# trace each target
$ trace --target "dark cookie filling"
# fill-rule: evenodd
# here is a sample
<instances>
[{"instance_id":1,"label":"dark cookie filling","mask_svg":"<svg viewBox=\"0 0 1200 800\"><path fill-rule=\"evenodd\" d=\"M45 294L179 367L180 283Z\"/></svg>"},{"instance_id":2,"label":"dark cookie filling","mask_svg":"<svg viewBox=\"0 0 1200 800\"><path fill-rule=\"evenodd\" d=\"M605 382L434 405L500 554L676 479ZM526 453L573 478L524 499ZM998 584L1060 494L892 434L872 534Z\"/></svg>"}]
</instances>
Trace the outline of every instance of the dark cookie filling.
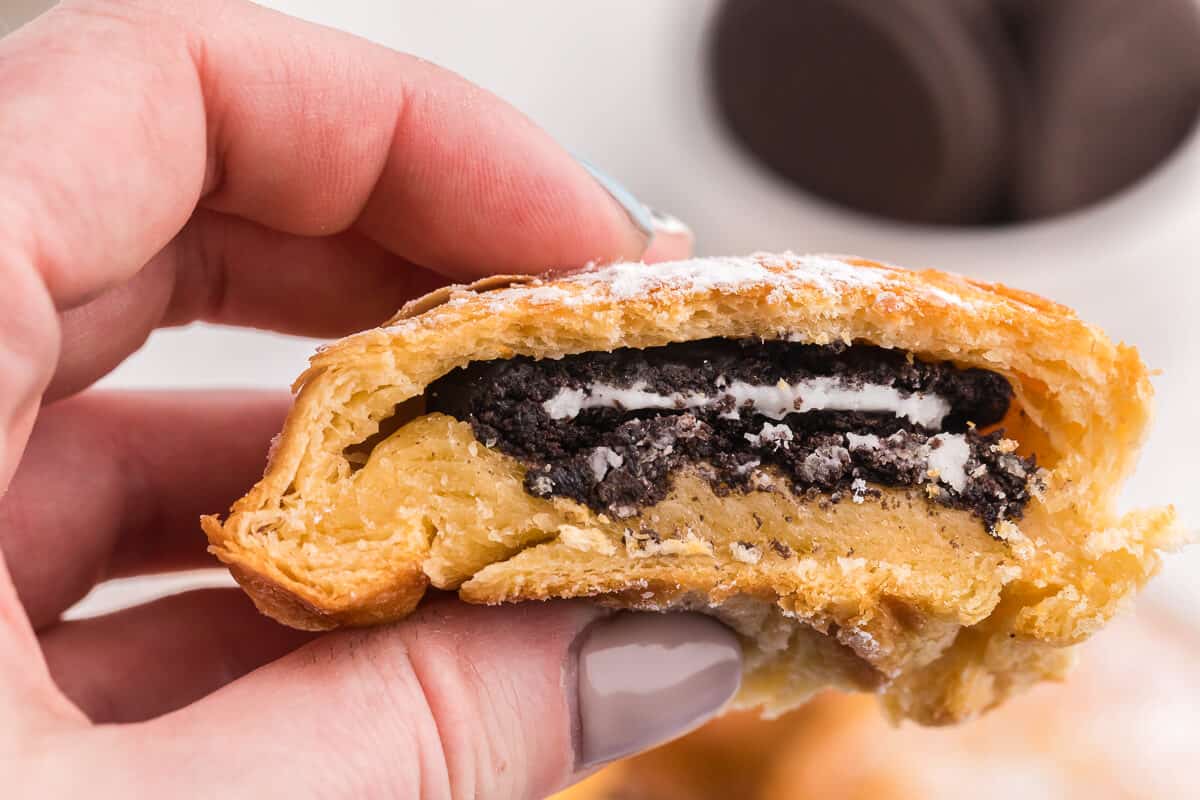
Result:
<instances>
[{"instance_id":1,"label":"dark cookie filling","mask_svg":"<svg viewBox=\"0 0 1200 800\"><path fill-rule=\"evenodd\" d=\"M713 339L642 350L588 353L552 360L519 358L471 364L436 381L427 392L428 407L470 423L478 439L527 464L526 489L537 496L568 496L598 511L624 518L668 495L674 470L691 464L721 492L762 488L771 481L759 468L772 467L791 482L794 492L819 491L834 500L861 502L874 491L868 486L925 486L932 501L974 512L991 531L999 520L1019 518L1028 502L1036 463L1006 451L999 431L984 435L975 430L1001 421L1013 396L1006 378L987 371L919 361L901 352L863 345L812 345L782 341ZM943 413L928 413L870 410L807 409L806 402L831 386L846 391L888 392L894 403L931 399ZM795 390L781 395L795 404L773 412L746 399L748 386ZM618 387L605 402L579 403L579 398L601 397L599 386ZM650 407L623 408L629 398L651 398ZM575 405L559 401L574 394Z\"/></svg>"}]
</instances>

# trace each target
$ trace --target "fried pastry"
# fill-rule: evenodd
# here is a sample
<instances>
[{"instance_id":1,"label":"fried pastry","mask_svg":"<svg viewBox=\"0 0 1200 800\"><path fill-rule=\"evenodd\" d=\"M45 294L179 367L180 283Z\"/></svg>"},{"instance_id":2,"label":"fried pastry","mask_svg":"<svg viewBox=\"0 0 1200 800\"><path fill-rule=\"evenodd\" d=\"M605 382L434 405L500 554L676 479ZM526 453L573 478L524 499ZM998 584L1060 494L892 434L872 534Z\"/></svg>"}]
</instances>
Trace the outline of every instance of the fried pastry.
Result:
<instances>
[{"instance_id":1,"label":"fried pastry","mask_svg":"<svg viewBox=\"0 0 1200 800\"><path fill-rule=\"evenodd\" d=\"M1190 756L1195 750L1195 733L1200 727L1200 683L1194 678L1200 658L1200 627L1173 608L1146 603L1119 619L1086 644L1081 664L1066 685L1041 685L980 720L947 729L888 724L864 696L825 692L781 719L765 721L748 712L730 713L667 745L618 762L556 796L552 800L926 800L1013 800L1183 800L1196 796ZM1153 680L1130 680L1152 663Z\"/></svg>"},{"instance_id":2,"label":"fried pastry","mask_svg":"<svg viewBox=\"0 0 1200 800\"><path fill-rule=\"evenodd\" d=\"M429 586L454 591L471 603L499 603L582 596L630 610L701 610L731 625L745 644L745 678L739 702L781 711L826 686L879 692L892 715L931 724L956 722L995 705L1023 686L1064 675L1072 645L1088 637L1132 598L1179 536L1171 508L1118 513L1114 501L1147 429L1152 394L1147 371L1133 348L1113 343L1066 308L1020 291L932 271L914 272L858 259L788 254L654 264L617 264L547 279L507 277L440 291L406 306L394 320L321 349L296 384L297 397L262 478L223 520L203 519L211 547L265 614L306 630L387 622L409 614Z\"/></svg>"}]
</instances>

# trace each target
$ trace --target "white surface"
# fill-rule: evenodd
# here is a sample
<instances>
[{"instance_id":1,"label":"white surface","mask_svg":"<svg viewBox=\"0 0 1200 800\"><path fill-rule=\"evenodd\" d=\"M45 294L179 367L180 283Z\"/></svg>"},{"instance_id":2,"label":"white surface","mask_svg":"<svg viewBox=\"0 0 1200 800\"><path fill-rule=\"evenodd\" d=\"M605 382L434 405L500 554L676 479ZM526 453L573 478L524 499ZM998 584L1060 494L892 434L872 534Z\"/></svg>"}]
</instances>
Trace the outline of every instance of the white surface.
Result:
<instances>
[{"instance_id":1,"label":"white surface","mask_svg":"<svg viewBox=\"0 0 1200 800\"><path fill-rule=\"evenodd\" d=\"M1176 502L1191 525L1200 523L1193 460L1200 438L1192 410L1200 390L1200 328L1192 308L1200 293L1195 254L1200 252L1200 143L1195 139L1165 168L1123 196L1096 209L1046 224L991 232L951 232L883 225L829 208L762 174L729 144L709 114L703 71L703 31L716 0L525 0L519 4L479 0L443 0L433 3L356 0L275 0L267 5L350 31L448 66L513 102L567 145L615 175L646 201L691 223L702 253L738 254L758 250L850 252L912 266L937 266L1019 286L1069 304L1116 336L1137 344L1150 364L1161 369L1159 421L1127 496L1132 503ZM104 383L109 386L286 386L298 371L311 343L258 334L200 327L162 332ZM1200 611L1200 592L1192 584L1200 574L1200 551L1177 559L1154 592ZM20 11L0 0L0 29Z\"/></svg>"}]
</instances>

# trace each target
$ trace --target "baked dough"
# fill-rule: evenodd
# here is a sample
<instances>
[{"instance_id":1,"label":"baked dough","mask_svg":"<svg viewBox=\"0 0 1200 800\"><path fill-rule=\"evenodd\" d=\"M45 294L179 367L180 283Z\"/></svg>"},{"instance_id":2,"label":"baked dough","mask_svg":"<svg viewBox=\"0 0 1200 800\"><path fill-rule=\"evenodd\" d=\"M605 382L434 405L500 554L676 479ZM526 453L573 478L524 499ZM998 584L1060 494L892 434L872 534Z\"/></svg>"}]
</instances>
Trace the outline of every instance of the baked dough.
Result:
<instances>
[{"instance_id":1,"label":"baked dough","mask_svg":"<svg viewBox=\"0 0 1200 800\"><path fill-rule=\"evenodd\" d=\"M582 782L552 796L550 800L764 800L914 800L908 796L893 796L863 791L854 772L858 764L824 743L853 741L888 752L886 739L874 736L881 720L877 704L865 696L823 691L800 708L777 719L765 720L751 710L727 713L686 736L649 751L611 764ZM842 774L853 789L823 793L806 791L810 785L793 778L792 773L814 762L814 768L823 767L830 776ZM917 729L951 734L964 728Z\"/></svg>"},{"instance_id":2,"label":"baked dough","mask_svg":"<svg viewBox=\"0 0 1200 800\"><path fill-rule=\"evenodd\" d=\"M1042 685L971 724L947 728L889 725L865 696L825 692L784 718L767 721L745 712L726 715L672 743L614 764L551 800L960 800L1190 800L1196 796L1194 772L1195 733L1200 727L1200 683L1194 678L1200 657L1200 627L1176 612L1148 603L1120 619L1086 645L1083 660L1066 685ZM1153 680L1130 680L1152 664Z\"/></svg>"},{"instance_id":3,"label":"baked dough","mask_svg":"<svg viewBox=\"0 0 1200 800\"><path fill-rule=\"evenodd\" d=\"M261 481L234 505L227 520L202 519L211 547L263 612L291 626L312 630L387 622L409 614L430 584L478 604L586 596L619 607L650 610L693 609L716 615L738 632L744 641L746 674L739 702L776 711L796 705L824 685L878 691L891 715L933 724L956 722L994 706L1025 685L1064 675L1071 651L1128 602L1180 537L1172 508L1116 513L1115 493L1131 469L1148 425L1152 389L1135 349L1111 341L1067 308L1023 292L935 271L909 271L864 260L787 254L648 265L618 264L552 279L498 277L470 287L450 287L409 305L387 324L323 347L296 383L297 397ZM616 519L569 499L536 497L524 489L525 465L477 440L469 423L425 410L423 393L432 382L467 363L528 356L538 359L715 338L754 339L862 343L1000 373L1012 385L1013 401L1002 425L1021 456L1036 453L1043 487L1018 521L1002 521L991 534L969 512L929 503L919 489L883 488L871 502L826 503L785 490L720 493L694 473L679 473L668 496L629 519ZM741 542L766 554L753 563L735 549ZM787 544L788 558L772 556L771 539ZM652 542L636 536L647 526L660 533Z\"/></svg>"}]
</instances>

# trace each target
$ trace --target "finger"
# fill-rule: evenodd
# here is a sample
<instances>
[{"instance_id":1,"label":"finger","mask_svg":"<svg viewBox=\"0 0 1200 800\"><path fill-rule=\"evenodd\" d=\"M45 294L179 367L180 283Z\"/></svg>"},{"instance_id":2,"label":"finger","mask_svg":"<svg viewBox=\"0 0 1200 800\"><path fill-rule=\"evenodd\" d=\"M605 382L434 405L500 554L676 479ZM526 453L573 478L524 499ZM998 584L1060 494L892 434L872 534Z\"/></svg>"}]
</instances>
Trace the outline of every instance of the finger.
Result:
<instances>
[{"instance_id":1,"label":"finger","mask_svg":"<svg viewBox=\"0 0 1200 800\"><path fill-rule=\"evenodd\" d=\"M5 260L2 251L5 244L0 240L0 284L6 288L0 295L0 418L0 492L8 485L38 413L43 389L59 349L59 334L55 324L53 304L43 291L39 279L27 270Z\"/></svg>"},{"instance_id":2,"label":"finger","mask_svg":"<svg viewBox=\"0 0 1200 800\"><path fill-rule=\"evenodd\" d=\"M196 521L200 514L227 507L261 475L270 439L278 431L290 400L285 393L235 392L101 392L96 391L45 408L9 491L0 501L0 544L9 557L13 580L30 619L38 628L54 621L100 579L137 572L161 571L211 563Z\"/></svg>"},{"instance_id":3,"label":"finger","mask_svg":"<svg viewBox=\"0 0 1200 800\"><path fill-rule=\"evenodd\" d=\"M210 589L183 593L100 617L58 624L41 633L40 642L51 674L61 690L95 723L143 721L182 707L315 638L315 634L289 629L260 614L239 589Z\"/></svg>"},{"instance_id":4,"label":"finger","mask_svg":"<svg viewBox=\"0 0 1200 800\"><path fill-rule=\"evenodd\" d=\"M0 482L12 475L35 405L52 374L59 334L52 308L73 308L127 281L171 242L198 204L298 236L332 235L352 228L401 258L455 278L523 271L638 255L647 243L644 229L566 153L514 109L444 70L374 45L234 0L183 4L82 1L64 4L0 43L0 275L9 291L2 314L7 345L0 355ZM59 124L62 108L72 108L72 125Z\"/></svg>"},{"instance_id":5,"label":"finger","mask_svg":"<svg viewBox=\"0 0 1200 800\"><path fill-rule=\"evenodd\" d=\"M80 714L54 685L28 619L25 614L5 565L5 554L0 547L0 719L6 723L0 727L0 747L5 753L17 752L23 741L14 741L14 737L22 737L33 731L79 723Z\"/></svg>"},{"instance_id":6,"label":"finger","mask_svg":"<svg viewBox=\"0 0 1200 800\"><path fill-rule=\"evenodd\" d=\"M597 623L602 612L586 603L538 603L500 608L472 607L453 602L433 602L397 626L328 635L230 685L186 709L148 724L144 732L151 757L176 779L218 793L237 781L239 789L343 797L398 794L426 797L541 798L586 771L590 762L613 758L676 736L709 718L737 690L741 654L733 635L710 619L693 615L619 615ZM285 772L275 768L281 758L304 752ZM222 773L202 772L196 766L221 762ZM223 731L220 743L210 733Z\"/></svg>"},{"instance_id":7,"label":"finger","mask_svg":"<svg viewBox=\"0 0 1200 800\"><path fill-rule=\"evenodd\" d=\"M60 306L73 305L129 278L180 230L197 203L292 234L321 237L354 227L399 256L458 278L500 271L526 271L641 254L646 238L610 196L553 140L500 99L427 62L240 1L198 4L69 2L0 43L0 141L9 157L0 162L0 196L5 198L4 230L40 272ZM65 107L73 108L73 125L56 124Z\"/></svg>"},{"instance_id":8,"label":"finger","mask_svg":"<svg viewBox=\"0 0 1200 800\"><path fill-rule=\"evenodd\" d=\"M692 255L694 246L694 235L690 227L674 216L647 209L652 223L653 235L650 243L642 258L647 263L654 263L666 261L685 259Z\"/></svg>"},{"instance_id":9,"label":"finger","mask_svg":"<svg viewBox=\"0 0 1200 800\"><path fill-rule=\"evenodd\" d=\"M392 315L403 303L445 284L446 278L410 264L354 231L321 238L292 236L234 217L200 210L174 241L134 276L81 306L59 313L63 344L55 373L44 397L48 402L85 388L141 346L154 328L200 320L320 337L336 336L374 326Z\"/></svg>"},{"instance_id":10,"label":"finger","mask_svg":"<svg viewBox=\"0 0 1200 800\"><path fill-rule=\"evenodd\" d=\"M195 214L174 242L131 279L80 307L60 313L63 344L57 369L44 398L48 402L85 388L141 346L155 326L185 324L197 319L319 337L336 336L371 327L390 317L405 302L445 284L443 276L406 263L376 243L355 232L320 238L290 236L232 216L202 211ZM673 217L649 212L654 234L643 258L648 263L691 256L693 237L689 227Z\"/></svg>"}]
</instances>

